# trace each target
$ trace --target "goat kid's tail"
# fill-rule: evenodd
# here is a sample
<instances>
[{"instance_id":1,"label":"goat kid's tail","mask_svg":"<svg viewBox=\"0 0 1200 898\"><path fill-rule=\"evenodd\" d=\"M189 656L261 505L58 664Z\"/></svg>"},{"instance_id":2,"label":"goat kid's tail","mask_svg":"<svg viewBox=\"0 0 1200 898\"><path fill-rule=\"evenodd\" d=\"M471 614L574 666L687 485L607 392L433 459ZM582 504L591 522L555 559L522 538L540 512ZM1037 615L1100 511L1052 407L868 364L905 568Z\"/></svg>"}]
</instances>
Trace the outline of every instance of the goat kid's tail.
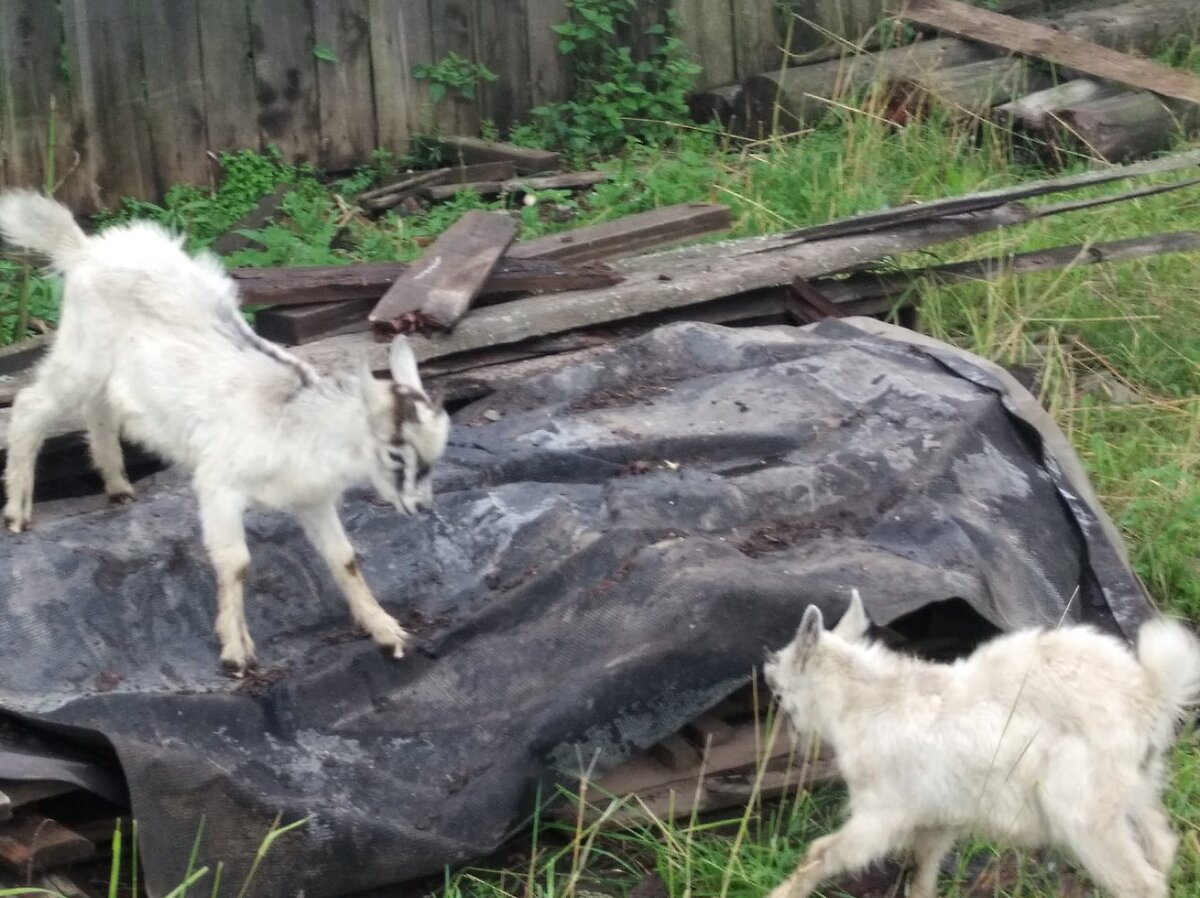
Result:
<instances>
[{"instance_id":1,"label":"goat kid's tail","mask_svg":"<svg viewBox=\"0 0 1200 898\"><path fill-rule=\"evenodd\" d=\"M0 235L13 244L48 257L54 267L62 271L69 267L73 258L86 249L88 239L67 207L32 190L13 190L0 193Z\"/></svg>"},{"instance_id":2,"label":"goat kid's tail","mask_svg":"<svg viewBox=\"0 0 1200 898\"><path fill-rule=\"evenodd\" d=\"M1159 696L1177 719L1189 707L1200 701L1200 640L1180 622L1164 616L1149 619L1140 629L1137 640L1137 658L1150 677Z\"/></svg>"}]
</instances>

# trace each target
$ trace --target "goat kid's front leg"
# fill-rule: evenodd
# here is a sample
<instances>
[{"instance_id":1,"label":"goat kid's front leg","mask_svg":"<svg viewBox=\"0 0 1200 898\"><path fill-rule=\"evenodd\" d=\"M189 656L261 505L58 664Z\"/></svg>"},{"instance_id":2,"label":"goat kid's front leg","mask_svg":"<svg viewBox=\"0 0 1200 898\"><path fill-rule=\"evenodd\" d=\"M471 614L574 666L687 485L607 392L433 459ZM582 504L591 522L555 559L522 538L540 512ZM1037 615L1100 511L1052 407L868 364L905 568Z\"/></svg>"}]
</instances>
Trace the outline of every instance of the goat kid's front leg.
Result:
<instances>
[{"instance_id":1,"label":"goat kid's front leg","mask_svg":"<svg viewBox=\"0 0 1200 898\"><path fill-rule=\"evenodd\" d=\"M87 434L93 464L101 476L106 494L111 502L122 504L133 501L135 497L134 489L126 474L119 439L119 430L108 403L101 397L88 404L84 411Z\"/></svg>"},{"instance_id":2,"label":"goat kid's front leg","mask_svg":"<svg viewBox=\"0 0 1200 898\"><path fill-rule=\"evenodd\" d=\"M250 556L245 540L243 518L246 505L244 497L226 489L205 487L198 483L197 488L204 543L217 576L217 609L215 631L221 646L220 658L223 665L239 677L255 665L255 648L247 627L244 611L244 584Z\"/></svg>"},{"instance_id":3,"label":"goat kid's front leg","mask_svg":"<svg viewBox=\"0 0 1200 898\"><path fill-rule=\"evenodd\" d=\"M821 882L840 874L859 870L904 844L899 834L884 818L860 813L853 816L843 827L831 834L813 841L798 867L784 882L769 893L768 898L807 898Z\"/></svg>"},{"instance_id":4,"label":"goat kid's front leg","mask_svg":"<svg viewBox=\"0 0 1200 898\"><path fill-rule=\"evenodd\" d=\"M352 617L371 637L374 641L397 658L402 657L410 634L380 606L363 577L357 562L356 554L346 535L333 503L296 510L296 515L308 537L321 555L346 598Z\"/></svg>"}]
</instances>

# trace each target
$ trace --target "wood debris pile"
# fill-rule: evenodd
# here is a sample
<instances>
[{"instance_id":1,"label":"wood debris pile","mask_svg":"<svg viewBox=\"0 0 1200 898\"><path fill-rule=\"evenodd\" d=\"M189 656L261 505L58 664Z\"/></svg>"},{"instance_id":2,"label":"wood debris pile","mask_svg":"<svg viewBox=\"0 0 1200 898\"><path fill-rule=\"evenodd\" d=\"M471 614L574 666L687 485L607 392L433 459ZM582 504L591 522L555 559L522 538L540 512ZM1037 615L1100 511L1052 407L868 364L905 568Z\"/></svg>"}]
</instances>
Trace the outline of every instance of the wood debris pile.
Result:
<instances>
[{"instance_id":1,"label":"wood debris pile","mask_svg":"<svg viewBox=\"0 0 1200 898\"><path fill-rule=\"evenodd\" d=\"M1200 36L1200 4L1190 0L1132 0L1115 6L1066 13L1056 18L1020 19L954 0L892 0L889 9L900 21L922 28L921 41L878 50L878 34L865 44L848 46L839 58L777 69L694 95L690 102L693 115L706 123L714 119L744 136L760 139L773 131L798 132L812 125L836 105L856 102L869 95L890 121L901 126L934 105L972 123L989 120L1012 129L1020 147L1053 164L1081 156L1125 163L1166 149L1177 135L1200 130L1200 76L1151 61L1147 56L1172 48L1180 36Z\"/></svg>"}]
</instances>

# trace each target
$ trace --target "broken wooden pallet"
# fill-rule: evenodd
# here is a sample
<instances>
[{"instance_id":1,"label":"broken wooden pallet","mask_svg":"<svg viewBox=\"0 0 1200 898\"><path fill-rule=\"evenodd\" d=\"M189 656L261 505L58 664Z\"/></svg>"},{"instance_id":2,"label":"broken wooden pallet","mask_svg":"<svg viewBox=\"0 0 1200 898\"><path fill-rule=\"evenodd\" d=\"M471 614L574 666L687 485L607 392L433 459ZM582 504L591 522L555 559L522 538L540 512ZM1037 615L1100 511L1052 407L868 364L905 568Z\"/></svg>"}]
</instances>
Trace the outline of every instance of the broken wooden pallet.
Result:
<instances>
[{"instance_id":1,"label":"broken wooden pallet","mask_svg":"<svg viewBox=\"0 0 1200 898\"><path fill-rule=\"evenodd\" d=\"M276 307L259 311L255 317L255 330L263 337L285 345L299 345L336 334L363 332L370 329L369 316L381 297L394 281L394 276L379 284L364 298L323 303ZM542 294L603 287L619 283L622 277L610 268L597 265L567 265L551 260L537 258L521 259L505 255L479 293L478 302L493 301L516 294ZM397 275L408 266L396 270Z\"/></svg>"}]
</instances>

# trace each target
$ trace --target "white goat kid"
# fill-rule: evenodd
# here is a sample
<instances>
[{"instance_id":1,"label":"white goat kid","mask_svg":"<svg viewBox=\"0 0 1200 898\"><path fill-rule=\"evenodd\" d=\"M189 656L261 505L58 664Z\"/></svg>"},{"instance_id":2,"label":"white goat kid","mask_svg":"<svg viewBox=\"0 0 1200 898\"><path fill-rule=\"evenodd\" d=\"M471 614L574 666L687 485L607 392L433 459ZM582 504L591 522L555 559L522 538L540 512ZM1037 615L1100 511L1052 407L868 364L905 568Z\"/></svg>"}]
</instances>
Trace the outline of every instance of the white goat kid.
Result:
<instances>
[{"instance_id":1,"label":"white goat kid","mask_svg":"<svg viewBox=\"0 0 1200 898\"><path fill-rule=\"evenodd\" d=\"M9 530L21 532L31 523L35 460L48 429L59 419L82 411L93 461L112 501L133 499L117 438L122 434L190 472L199 502L203 539L217 575L217 630L223 663L240 673L254 664L254 648L244 618L243 586L249 558L242 518L251 502L294 513L343 590L354 620L396 658L402 655L408 633L378 604L361 573L337 513L337 504L347 487L368 483L399 509L411 515L432 504L430 468L445 450L449 417L425 395L410 346L400 337L391 347L391 382L376 380L365 366L357 374L323 378L310 366L255 334L240 315L236 286L215 257L186 255L180 239L145 221L111 228L98 236L86 237L66 207L27 190L0 194L0 233L11 242L46 255L65 281L60 323L53 345L30 384L15 399L9 433L4 518Z\"/></svg>"},{"instance_id":2,"label":"white goat kid","mask_svg":"<svg viewBox=\"0 0 1200 898\"><path fill-rule=\"evenodd\" d=\"M1120 641L1084 626L1014 632L984 644L968 658L950 665L925 662L864 641L868 620L856 590L846 613L833 631L825 632L819 608L808 606L794 641L767 661L764 675L796 731L818 737L831 747L849 790L850 819L836 832L813 842L800 866L769 898L805 898L826 878L861 868L890 853L912 849L916 864L910 898L934 898L939 864L956 839L972 832L1026 847L1056 845L1070 849L1099 885L1118 898L1164 898L1177 840L1161 804L1165 753L1172 743L1175 722L1200 693L1200 643L1181 624L1161 617L1145 623L1139 634L1136 656Z\"/></svg>"}]
</instances>

